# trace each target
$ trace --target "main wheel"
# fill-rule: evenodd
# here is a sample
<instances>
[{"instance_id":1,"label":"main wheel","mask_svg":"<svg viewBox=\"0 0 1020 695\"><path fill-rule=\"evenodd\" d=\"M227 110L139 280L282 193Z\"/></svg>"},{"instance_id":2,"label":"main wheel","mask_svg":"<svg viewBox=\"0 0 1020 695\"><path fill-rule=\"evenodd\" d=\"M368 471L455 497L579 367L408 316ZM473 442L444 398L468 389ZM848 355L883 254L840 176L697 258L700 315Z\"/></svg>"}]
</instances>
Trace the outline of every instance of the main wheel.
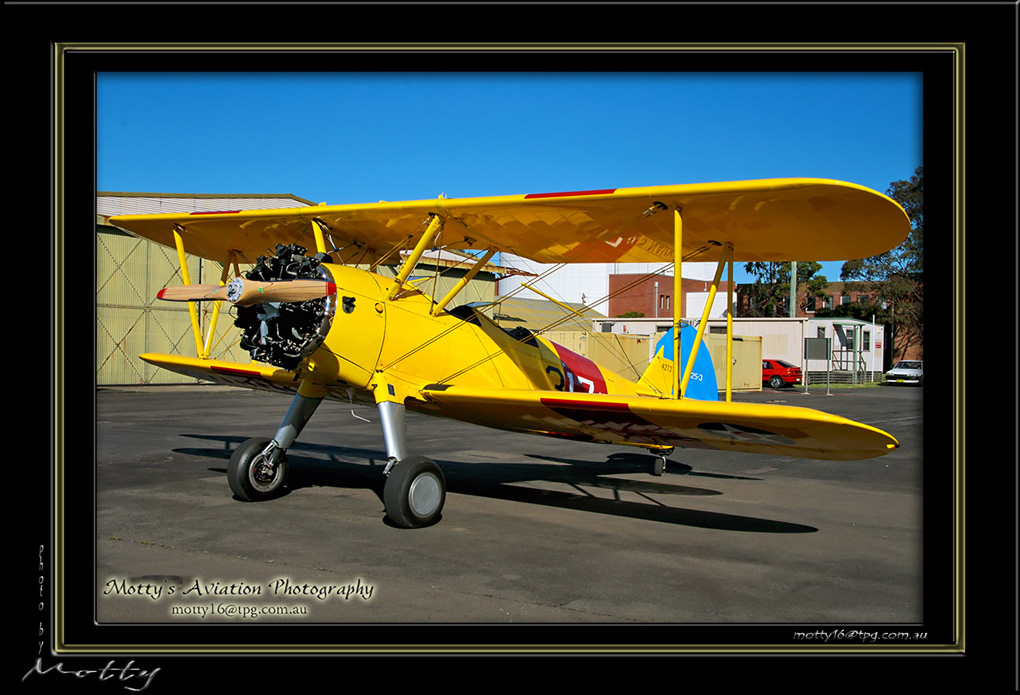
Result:
<instances>
[{"instance_id":1,"label":"main wheel","mask_svg":"<svg viewBox=\"0 0 1020 695\"><path fill-rule=\"evenodd\" d=\"M445 502L446 486L445 479L440 468L430 459L419 456L413 456L404 459L393 466L385 483L383 495L386 512L395 525L405 528L418 528L428 526L437 522Z\"/></svg>"},{"instance_id":2,"label":"main wheel","mask_svg":"<svg viewBox=\"0 0 1020 695\"><path fill-rule=\"evenodd\" d=\"M275 467L271 467L264 452L272 440L268 438L251 438L242 443L234 452L228 464L228 479L232 492L243 500L253 502L272 498L280 493L287 477L288 465L285 454L281 452Z\"/></svg>"}]
</instances>

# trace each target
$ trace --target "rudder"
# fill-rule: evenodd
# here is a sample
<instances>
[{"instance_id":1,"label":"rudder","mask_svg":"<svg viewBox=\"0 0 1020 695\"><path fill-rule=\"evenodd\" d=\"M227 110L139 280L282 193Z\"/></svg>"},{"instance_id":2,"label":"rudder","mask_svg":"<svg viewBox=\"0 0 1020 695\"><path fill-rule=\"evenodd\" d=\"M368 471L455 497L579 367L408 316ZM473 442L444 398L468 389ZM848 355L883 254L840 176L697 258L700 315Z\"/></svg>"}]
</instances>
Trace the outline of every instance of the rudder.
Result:
<instances>
[{"instance_id":1,"label":"rudder","mask_svg":"<svg viewBox=\"0 0 1020 695\"><path fill-rule=\"evenodd\" d=\"M673 369L674 365L673 354L673 329L671 328L656 344L653 358L638 382L654 389L665 395L672 395ZM699 400L718 401L718 389L713 362L706 346L703 342L698 351L684 397ZM681 371L687 363L697 332L693 327L681 326ZM680 374L681 380L683 376L682 370Z\"/></svg>"}]
</instances>

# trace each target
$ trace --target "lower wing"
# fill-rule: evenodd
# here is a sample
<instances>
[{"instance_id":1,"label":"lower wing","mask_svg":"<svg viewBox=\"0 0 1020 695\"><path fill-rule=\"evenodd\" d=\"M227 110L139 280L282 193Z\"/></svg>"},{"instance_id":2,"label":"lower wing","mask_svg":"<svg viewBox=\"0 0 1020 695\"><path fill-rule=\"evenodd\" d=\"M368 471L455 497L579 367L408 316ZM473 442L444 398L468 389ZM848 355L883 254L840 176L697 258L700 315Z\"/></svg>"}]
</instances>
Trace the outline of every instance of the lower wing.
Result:
<instances>
[{"instance_id":1,"label":"lower wing","mask_svg":"<svg viewBox=\"0 0 1020 695\"><path fill-rule=\"evenodd\" d=\"M872 458L886 454L900 446L896 439L882 430L832 414L795 406L664 399L650 397L520 390L499 391L450 386L430 386L423 390L424 397L434 405L436 414L500 428L609 443L702 448L830 460L851 460Z\"/></svg>"},{"instance_id":2,"label":"lower wing","mask_svg":"<svg viewBox=\"0 0 1020 695\"><path fill-rule=\"evenodd\" d=\"M248 364L212 359L205 359L163 354L147 353L139 356L144 361L164 369L198 379L224 385L244 387L290 393L296 393L300 385L300 380L295 372L279 368L255 364Z\"/></svg>"}]
</instances>

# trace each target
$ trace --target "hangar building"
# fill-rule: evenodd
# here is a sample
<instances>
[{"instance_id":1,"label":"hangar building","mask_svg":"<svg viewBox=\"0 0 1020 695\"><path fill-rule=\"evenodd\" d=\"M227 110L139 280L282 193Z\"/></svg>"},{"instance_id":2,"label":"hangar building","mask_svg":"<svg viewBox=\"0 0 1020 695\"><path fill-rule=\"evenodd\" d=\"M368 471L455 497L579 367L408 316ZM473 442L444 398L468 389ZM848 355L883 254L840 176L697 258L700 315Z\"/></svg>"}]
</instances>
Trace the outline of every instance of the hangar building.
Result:
<instances>
[{"instance_id":1,"label":"hangar building","mask_svg":"<svg viewBox=\"0 0 1020 695\"><path fill-rule=\"evenodd\" d=\"M109 217L124 214L150 214L188 212L211 212L232 209L267 209L311 206L315 203L290 194L270 195L221 195L102 192L97 194L96 240L96 377L98 385L194 383L194 379L159 369L140 360L137 355L148 352L195 355L197 350L187 302L164 302L156 299L157 292L164 287L182 284L176 251L130 235L108 224ZM419 263L415 275L429 294L443 296L470 268L454 255L431 253ZM498 280L521 272L491 263L482 268L463 293L459 301L490 303L495 299ZM209 354L214 358L246 363L252 358L237 345L239 332L225 316L216 323L216 333L209 342ZM221 264L193 257L187 260L192 283L219 282L222 270ZM211 319L212 303L200 303L199 320L204 332ZM395 275L396 266L384 266L376 271L384 275Z\"/></svg>"}]
</instances>

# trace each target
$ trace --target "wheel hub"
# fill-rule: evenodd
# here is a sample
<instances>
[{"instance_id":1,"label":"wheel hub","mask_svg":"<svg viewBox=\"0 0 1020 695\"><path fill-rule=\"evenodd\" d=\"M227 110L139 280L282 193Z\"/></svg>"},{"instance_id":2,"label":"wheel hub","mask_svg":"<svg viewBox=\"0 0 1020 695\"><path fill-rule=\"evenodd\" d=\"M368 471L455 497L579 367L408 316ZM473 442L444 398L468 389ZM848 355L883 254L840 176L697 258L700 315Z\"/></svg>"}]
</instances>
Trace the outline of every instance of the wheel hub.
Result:
<instances>
[{"instance_id":1,"label":"wheel hub","mask_svg":"<svg viewBox=\"0 0 1020 695\"><path fill-rule=\"evenodd\" d=\"M261 486L266 486L270 484L275 477L275 471L272 465L267 461L265 457L261 457L254 464L252 468L252 476L255 483Z\"/></svg>"},{"instance_id":2,"label":"wheel hub","mask_svg":"<svg viewBox=\"0 0 1020 695\"><path fill-rule=\"evenodd\" d=\"M430 515L438 506L441 500L441 485L435 476L428 472L417 477L411 485L408 495L409 505L415 514L422 517Z\"/></svg>"},{"instance_id":3,"label":"wheel hub","mask_svg":"<svg viewBox=\"0 0 1020 695\"><path fill-rule=\"evenodd\" d=\"M277 465L278 459L282 453L272 441L269 446L254 459L249 469L249 478L253 486L263 491L271 490L277 483L280 476L281 468Z\"/></svg>"}]
</instances>

